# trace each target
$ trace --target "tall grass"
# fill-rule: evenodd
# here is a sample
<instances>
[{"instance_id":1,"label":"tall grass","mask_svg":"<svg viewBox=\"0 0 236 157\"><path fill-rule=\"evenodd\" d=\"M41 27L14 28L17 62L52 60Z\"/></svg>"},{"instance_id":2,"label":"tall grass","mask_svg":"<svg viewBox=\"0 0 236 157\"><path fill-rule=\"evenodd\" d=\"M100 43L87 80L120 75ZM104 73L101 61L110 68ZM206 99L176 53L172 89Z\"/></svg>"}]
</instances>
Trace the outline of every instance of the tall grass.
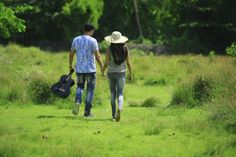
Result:
<instances>
[{"instance_id":1,"label":"tall grass","mask_svg":"<svg viewBox=\"0 0 236 157\"><path fill-rule=\"evenodd\" d=\"M98 69L94 101L93 100L95 118L86 119L81 116L85 105L82 104L79 116L72 116L70 109L74 102L75 86L71 90L71 96L66 99L57 99L50 101L49 84L56 82L62 74L68 73L68 53L54 53L46 52L34 47L27 48L16 45L9 45L5 47L0 46L0 102L2 106L0 106L0 156L184 156L233 156L235 152L236 140L235 136L236 112L235 96L236 88L236 60L232 57L221 56L207 57L199 55L157 56L134 50L131 51L131 62L134 73L135 81L126 83L124 94L125 101L121 121L117 123L111 122L110 92L106 78L101 76ZM28 105L24 108L21 106L30 103L36 104L41 103L48 103L53 105ZM176 107L164 107L171 102ZM44 88L37 89L39 85ZM75 79L75 75L71 76Z\"/></svg>"},{"instance_id":2,"label":"tall grass","mask_svg":"<svg viewBox=\"0 0 236 157\"><path fill-rule=\"evenodd\" d=\"M171 105L182 105L190 107L199 106L197 105L202 105L202 103L208 102L213 97L214 93L213 85L214 83L211 78L209 78L201 76L197 76L192 80L188 82L184 83L177 87L178 88L174 91L173 96L171 103Z\"/></svg>"}]
</instances>

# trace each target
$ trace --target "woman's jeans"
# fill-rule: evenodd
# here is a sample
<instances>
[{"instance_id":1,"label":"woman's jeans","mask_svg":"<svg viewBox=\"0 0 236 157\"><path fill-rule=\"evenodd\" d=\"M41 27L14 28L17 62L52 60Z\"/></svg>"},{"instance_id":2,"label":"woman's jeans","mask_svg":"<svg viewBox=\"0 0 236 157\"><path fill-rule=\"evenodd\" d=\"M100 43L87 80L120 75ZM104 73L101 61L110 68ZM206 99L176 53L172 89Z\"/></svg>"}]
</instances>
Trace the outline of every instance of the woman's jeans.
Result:
<instances>
[{"instance_id":1,"label":"woman's jeans","mask_svg":"<svg viewBox=\"0 0 236 157\"><path fill-rule=\"evenodd\" d=\"M118 109L121 110L122 110L123 102L124 102L123 91L125 84L125 72L121 73L107 73L108 80L109 82L111 97L112 116L115 117L116 113L116 97L118 100Z\"/></svg>"},{"instance_id":2,"label":"woman's jeans","mask_svg":"<svg viewBox=\"0 0 236 157\"><path fill-rule=\"evenodd\" d=\"M94 91L96 83L96 73L76 73L77 77L77 84L76 95L75 102L81 104L82 100L82 96L84 88L85 82L87 82L87 91L85 104L85 114L90 114L90 111L92 107L92 102L94 94Z\"/></svg>"}]
</instances>

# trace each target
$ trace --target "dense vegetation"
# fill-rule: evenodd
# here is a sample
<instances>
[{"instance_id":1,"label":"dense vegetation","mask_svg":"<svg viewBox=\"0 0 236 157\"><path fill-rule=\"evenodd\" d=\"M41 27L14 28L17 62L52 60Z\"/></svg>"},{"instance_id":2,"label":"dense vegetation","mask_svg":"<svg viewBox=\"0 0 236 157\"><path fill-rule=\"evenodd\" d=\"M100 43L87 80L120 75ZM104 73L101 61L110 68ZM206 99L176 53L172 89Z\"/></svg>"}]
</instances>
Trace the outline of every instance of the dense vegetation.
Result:
<instances>
[{"instance_id":1,"label":"dense vegetation","mask_svg":"<svg viewBox=\"0 0 236 157\"><path fill-rule=\"evenodd\" d=\"M0 39L1 42L14 41L25 44L35 44L39 45L45 43L53 45L53 41L60 45L64 44L67 49L73 37L81 33L83 24L87 22L93 23L97 28L95 37L100 41L114 30L118 30L129 37L130 39L138 42L164 44L170 46L175 52L196 52L207 53L211 50L221 53L225 53L225 48L231 45L236 39L236 2L233 0L210 0L206 1L202 0L120 0L118 1L112 0L38 0L2 0L0 7L0 28L1 36L5 37L9 37L9 33L5 32L7 27L13 33L17 26L17 32L25 31L25 33L12 34L11 38L4 39ZM26 9L20 12L16 11L19 8L30 7L30 9Z\"/></svg>"},{"instance_id":2,"label":"dense vegetation","mask_svg":"<svg viewBox=\"0 0 236 157\"><path fill-rule=\"evenodd\" d=\"M236 59L231 56L218 56L212 53L208 56L196 55L161 56L147 55L141 51L131 49L131 61L134 72L134 79L127 82L124 95L126 99L120 123L112 122L109 98L109 92L107 80L98 72L93 111L95 118L87 119L82 116L84 103L78 116L73 116L71 112L75 93L75 87L72 88L71 96L67 99L60 99L53 96L49 89L51 84L56 82L62 74L68 72L68 53L52 53L43 51L35 47L26 48L16 45L0 46L0 142L0 156L24 157L31 156L65 157L70 156L162 156L174 157L178 156L187 157L191 156L200 157L204 156L209 157L219 156L224 157L234 156L236 143L236 102L235 98L236 88Z\"/></svg>"}]
</instances>

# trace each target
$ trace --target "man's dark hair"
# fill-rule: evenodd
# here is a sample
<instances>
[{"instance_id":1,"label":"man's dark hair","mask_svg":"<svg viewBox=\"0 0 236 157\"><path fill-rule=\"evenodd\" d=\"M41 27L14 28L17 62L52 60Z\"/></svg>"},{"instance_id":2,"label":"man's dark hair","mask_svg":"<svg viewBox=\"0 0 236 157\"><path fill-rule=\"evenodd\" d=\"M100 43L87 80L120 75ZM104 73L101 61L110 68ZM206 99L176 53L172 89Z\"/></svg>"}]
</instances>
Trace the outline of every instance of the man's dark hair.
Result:
<instances>
[{"instance_id":1,"label":"man's dark hair","mask_svg":"<svg viewBox=\"0 0 236 157\"><path fill-rule=\"evenodd\" d=\"M95 30L95 28L92 24L88 24L88 23L84 25L84 31L87 32L92 31L90 30Z\"/></svg>"}]
</instances>

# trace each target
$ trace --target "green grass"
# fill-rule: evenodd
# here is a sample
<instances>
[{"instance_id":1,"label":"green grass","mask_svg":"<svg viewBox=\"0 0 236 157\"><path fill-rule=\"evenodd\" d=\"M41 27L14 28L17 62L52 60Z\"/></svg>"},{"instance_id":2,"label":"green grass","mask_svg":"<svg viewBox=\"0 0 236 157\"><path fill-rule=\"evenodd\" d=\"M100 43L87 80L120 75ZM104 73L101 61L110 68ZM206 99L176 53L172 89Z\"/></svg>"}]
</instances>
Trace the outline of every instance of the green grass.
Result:
<instances>
[{"instance_id":1,"label":"green grass","mask_svg":"<svg viewBox=\"0 0 236 157\"><path fill-rule=\"evenodd\" d=\"M153 109L137 108L132 108L126 107L122 113L122 120L118 123L110 121L110 106L94 108L93 110L97 117L91 119L87 119L81 116L76 117L71 115L71 110L60 110L52 106L36 106L20 107L12 105L7 108L1 107L0 131L1 139L0 152L2 156L14 154L13 156L158 156L194 156L203 154L209 151L221 151L223 150L209 150L218 147L224 147L229 146L233 139L236 140L236 136L228 134L213 124L209 124L205 120L207 117L208 113L200 109L193 109L189 110L181 109L167 109L157 108ZM220 152L221 156L228 156L223 153L234 153L236 152L230 147Z\"/></svg>"},{"instance_id":2,"label":"green grass","mask_svg":"<svg viewBox=\"0 0 236 157\"><path fill-rule=\"evenodd\" d=\"M61 75L68 72L68 52L54 53L46 52L34 47L27 48L16 45L9 45L5 47L0 46L0 152L0 156L7 157L62 157L97 156L106 157L115 156L148 157L153 156L174 157L178 156L185 157L230 157L235 155L236 137L236 117L235 91L236 60L232 57L216 56L212 59L199 55L171 56L158 56L148 55L135 51L131 51L131 61L134 72L134 81L127 81L124 94L125 100L124 109L121 114L121 121L117 123L111 120L111 108L109 98L109 90L107 80L98 73L95 94L92 111L96 117L88 119L83 117L84 103L80 109L79 116L72 116L71 111L75 93L75 85L72 89L70 97L66 99L50 98L51 101L43 103L33 103L32 94L36 95L30 87L32 80L41 79L50 84L55 83ZM211 76L214 82L211 100L202 101L200 105L189 107L194 99L184 104L168 105L175 99L176 95L180 98L192 97L192 89L184 90L188 87L192 86L199 76ZM202 87L201 83L197 89L202 92ZM47 93L47 89L41 89L42 93Z\"/></svg>"}]
</instances>

